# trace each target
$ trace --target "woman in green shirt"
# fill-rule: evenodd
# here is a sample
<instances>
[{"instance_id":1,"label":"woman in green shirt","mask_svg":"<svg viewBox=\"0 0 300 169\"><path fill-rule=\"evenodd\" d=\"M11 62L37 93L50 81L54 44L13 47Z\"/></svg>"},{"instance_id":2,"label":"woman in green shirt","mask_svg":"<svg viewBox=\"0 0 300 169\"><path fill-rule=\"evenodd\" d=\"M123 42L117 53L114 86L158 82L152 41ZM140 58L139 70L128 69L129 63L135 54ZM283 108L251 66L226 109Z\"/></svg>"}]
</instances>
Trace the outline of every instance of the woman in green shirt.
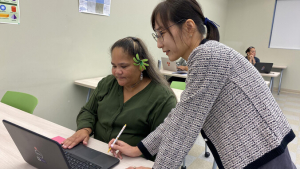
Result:
<instances>
[{"instance_id":1,"label":"woman in green shirt","mask_svg":"<svg viewBox=\"0 0 300 169\"><path fill-rule=\"evenodd\" d=\"M115 139L124 124L128 124L119 139L124 141L133 146L135 146L161 123L172 109L176 106L176 98L164 77L160 74L143 42L140 39L131 37L118 40L111 48L112 68L112 74L101 80L96 88L87 104L81 110L77 118L77 132L63 142L63 147L71 149L76 145L81 142L86 145L90 136L94 134L94 138L107 143L114 137Z\"/></svg>"}]
</instances>

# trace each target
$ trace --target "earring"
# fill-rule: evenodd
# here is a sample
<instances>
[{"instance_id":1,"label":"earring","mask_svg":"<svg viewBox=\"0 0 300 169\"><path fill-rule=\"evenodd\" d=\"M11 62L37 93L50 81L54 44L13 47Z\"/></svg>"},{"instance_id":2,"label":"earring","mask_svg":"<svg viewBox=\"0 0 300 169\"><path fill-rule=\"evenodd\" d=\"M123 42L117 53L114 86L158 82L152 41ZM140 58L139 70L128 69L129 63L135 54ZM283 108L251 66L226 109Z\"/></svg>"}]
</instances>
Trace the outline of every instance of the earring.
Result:
<instances>
[{"instance_id":1,"label":"earring","mask_svg":"<svg viewBox=\"0 0 300 169\"><path fill-rule=\"evenodd\" d=\"M140 79L141 82L143 79L143 72L141 72Z\"/></svg>"}]
</instances>

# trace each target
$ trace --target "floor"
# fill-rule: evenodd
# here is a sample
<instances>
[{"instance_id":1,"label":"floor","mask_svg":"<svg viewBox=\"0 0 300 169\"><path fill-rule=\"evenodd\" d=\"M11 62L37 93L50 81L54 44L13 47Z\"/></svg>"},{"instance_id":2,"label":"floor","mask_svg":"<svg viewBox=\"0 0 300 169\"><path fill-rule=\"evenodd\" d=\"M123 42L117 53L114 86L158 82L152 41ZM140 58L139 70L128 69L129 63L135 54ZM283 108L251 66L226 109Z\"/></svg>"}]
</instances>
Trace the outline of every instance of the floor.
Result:
<instances>
[{"instance_id":1,"label":"floor","mask_svg":"<svg viewBox=\"0 0 300 169\"><path fill-rule=\"evenodd\" d=\"M281 92L280 95L277 95L277 92L273 92L273 95L289 122L293 130L296 135L296 137L288 146L290 153L292 159L296 167L300 169L300 94L285 93ZM213 158L211 154L209 158L204 157L205 148L205 144L203 139L201 135L197 138L197 139L194 145L191 150L188 154L186 158L186 165L188 169L212 169L213 163Z\"/></svg>"}]
</instances>

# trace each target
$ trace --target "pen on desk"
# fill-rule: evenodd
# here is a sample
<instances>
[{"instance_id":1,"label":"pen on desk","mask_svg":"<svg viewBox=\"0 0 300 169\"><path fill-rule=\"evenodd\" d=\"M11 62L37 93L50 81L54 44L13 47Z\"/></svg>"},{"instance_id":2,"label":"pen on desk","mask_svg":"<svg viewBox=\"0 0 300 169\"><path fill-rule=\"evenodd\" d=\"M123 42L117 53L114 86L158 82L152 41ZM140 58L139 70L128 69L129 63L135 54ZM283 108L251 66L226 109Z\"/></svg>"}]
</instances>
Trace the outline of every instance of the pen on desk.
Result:
<instances>
[{"instance_id":1,"label":"pen on desk","mask_svg":"<svg viewBox=\"0 0 300 169\"><path fill-rule=\"evenodd\" d=\"M111 145L112 148L114 144L115 144L119 137L122 133L126 126L126 124L125 124L119 133L114 141ZM110 148L109 148L108 152L112 149Z\"/></svg>"}]
</instances>

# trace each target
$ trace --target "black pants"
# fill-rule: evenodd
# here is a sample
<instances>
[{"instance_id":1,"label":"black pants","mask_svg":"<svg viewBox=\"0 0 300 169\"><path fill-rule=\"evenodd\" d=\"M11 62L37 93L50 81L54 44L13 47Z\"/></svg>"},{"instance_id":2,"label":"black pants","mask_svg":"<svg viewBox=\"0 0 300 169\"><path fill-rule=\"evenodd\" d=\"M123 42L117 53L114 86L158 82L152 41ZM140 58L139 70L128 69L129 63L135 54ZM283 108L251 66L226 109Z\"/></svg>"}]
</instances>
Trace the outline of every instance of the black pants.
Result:
<instances>
[{"instance_id":1,"label":"black pants","mask_svg":"<svg viewBox=\"0 0 300 169\"><path fill-rule=\"evenodd\" d=\"M258 168L259 169L297 169L293 162L292 161L289 153L288 148L286 148L284 153L272 160L266 164Z\"/></svg>"},{"instance_id":2,"label":"black pants","mask_svg":"<svg viewBox=\"0 0 300 169\"><path fill-rule=\"evenodd\" d=\"M170 85L172 82L172 81L176 81L185 82L186 78L183 78L171 76L167 81L168 81Z\"/></svg>"}]
</instances>

